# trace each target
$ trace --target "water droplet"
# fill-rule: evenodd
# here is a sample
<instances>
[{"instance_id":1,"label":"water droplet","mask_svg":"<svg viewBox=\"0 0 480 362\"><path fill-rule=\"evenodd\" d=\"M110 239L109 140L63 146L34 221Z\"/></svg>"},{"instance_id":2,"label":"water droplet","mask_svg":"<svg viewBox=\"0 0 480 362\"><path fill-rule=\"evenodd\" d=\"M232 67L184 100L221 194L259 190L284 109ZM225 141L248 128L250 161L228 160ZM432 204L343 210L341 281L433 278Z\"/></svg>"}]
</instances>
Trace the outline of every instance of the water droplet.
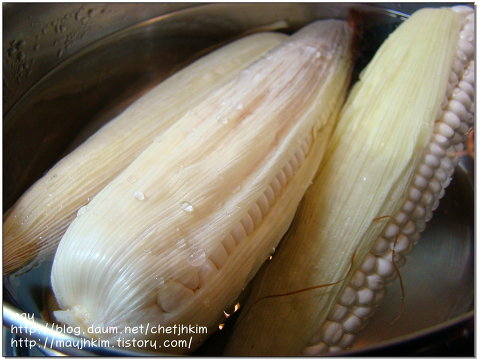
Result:
<instances>
[{"instance_id":1,"label":"water droplet","mask_svg":"<svg viewBox=\"0 0 480 362\"><path fill-rule=\"evenodd\" d=\"M234 313L238 311L239 310L241 306L239 302L238 301L235 305L234 309Z\"/></svg>"},{"instance_id":2,"label":"water droplet","mask_svg":"<svg viewBox=\"0 0 480 362\"><path fill-rule=\"evenodd\" d=\"M86 211L88 211L88 206L84 206L80 208L77 212L77 217L79 217L84 214L85 214Z\"/></svg>"},{"instance_id":3,"label":"water droplet","mask_svg":"<svg viewBox=\"0 0 480 362\"><path fill-rule=\"evenodd\" d=\"M44 238L41 236L39 236L38 239L42 240Z\"/></svg>"},{"instance_id":4,"label":"water droplet","mask_svg":"<svg viewBox=\"0 0 480 362\"><path fill-rule=\"evenodd\" d=\"M232 315L230 314L225 311L223 311L224 314L226 318L230 317Z\"/></svg>"},{"instance_id":5,"label":"water droplet","mask_svg":"<svg viewBox=\"0 0 480 362\"><path fill-rule=\"evenodd\" d=\"M165 281L163 277L157 275L155 276L154 277L154 278L157 282L159 285L164 285Z\"/></svg>"},{"instance_id":6,"label":"water droplet","mask_svg":"<svg viewBox=\"0 0 480 362\"><path fill-rule=\"evenodd\" d=\"M239 190L240 192L241 186L239 185L236 186L231 188L231 193L237 193Z\"/></svg>"},{"instance_id":7,"label":"water droplet","mask_svg":"<svg viewBox=\"0 0 480 362\"><path fill-rule=\"evenodd\" d=\"M220 323L218 327L220 331L221 330L224 328L224 324L222 323L221 325Z\"/></svg>"},{"instance_id":8,"label":"water droplet","mask_svg":"<svg viewBox=\"0 0 480 362\"><path fill-rule=\"evenodd\" d=\"M241 103L240 103L234 108L237 110L242 110L244 109L244 105Z\"/></svg>"},{"instance_id":9,"label":"water droplet","mask_svg":"<svg viewBox=\"0 0 480 362\"><path fill-rule=\"evenodd\" d=\"M145 198L144 194L140 191L134 191L133 195L135 199L140 200L138 201L143 201Z\"/></svg>"},{"instance_id":10,"label":"water droplet","mask_svg":"<svg viewBox=\"0 0 480 362\"><path fill-rule=\"evenodd\" d=\"M263 75L259 73L255 74L255 75L253 79L254 82L259 82L263 77Z\"/></svg>"},{"instance_id":11,"label":"water droplet","mask_svg":"<svg viewBox=\"0 0 480 362\"><path fill-rule=\"evenodd\" d=\"M204 250L203 249L193 248L188 258L188 261L190 265L195 266L200 266L204 263L206 259L206 255Z\"/></svg>"},{"instance_id":12,"label":"water droplet","mask_svg":"<svg viewBox=\"0 0 480 362\"><path fill-rule=\"evenodd\" d=\"M316 54L317 50L317 48L310 46L304 46L303 49L305 53L307 56Z\"/></svg>"},{"instance_id":13,"label":"water droplet","mask_svg":"<svg viewBox=\"0 0 480 362\"><path fill-rule=\"evenodd\" d=\"M21 223L23 226L23 224L27 224L31 222L31 221L35 216L35 214L31 213L33 214L29 214L24 217Z\"/></svg>"},{"instance_id":14,"label":"water droplet","mask_svg":"<svg viewBox=\"0 0 480 362\"><path fill-rule=\"evenodd\" d=\"M58 33L65 31L65 29L66 29L64 25L61 24L57 24L55 27L55 31Z\"/></svg>"},{"instance_id":15,"label":"water droplet","mask_svg":"<svg viewBox=\"0 0 480 362\"><path fill-rule=\"evenodd\" d=\"M128 177L127 180L128 182L132 184L137 181L137 178L134 176L132 175Z\"/></svg>"},{"instance_id":16,"label":"water droplet","mask_svg":"<svg viewBox=\"0 0 480 362\"><path fill-rule=\"evenodd\" d=\"M362 179L364 182L367 181L367 177L365 176L363 176Z\"/></svg>"},{"instance_id":17,"label":"water droplet","mask_svg":"<svg viewBox=\"0 0 480 362\"><path fill-rule=\"evenodd\" d=\"M181 207L183 211L190 213L194 211L194 208L189 202L185 201L181 203L180 206Z\"/></svg>"},{"instance_id":18,"label":"water droplet","mask_svg":"<svg viewBox=\"0 0 480 362\"><path fill-rule=\"evenodd\" d=\"M273 256L271 254L268 259L268 260L272 260L273 258Z\"/></svg>"},{"instance_id":19,"label":"water droplet","mask_svg":"<svg viewBox=\"0 0 480 362\"><path fill-rule=\"evenodd\" d=\"M228 117L227 117L224 115L220 114L219 116L218 114L216 118L219 123L223 124L227 124L229 121Z\"/></svg>"},{"instance_id":20,"label":"water droplet","mask_svg":"<svg viewBox=\"0 0 480 362\"><path fill-rule=\"evenodd\" d=\"M186 247L186 240L182 238L182 239L179 240L176 244L177 248L182 249Z\"/></svg>"}]
</instances>

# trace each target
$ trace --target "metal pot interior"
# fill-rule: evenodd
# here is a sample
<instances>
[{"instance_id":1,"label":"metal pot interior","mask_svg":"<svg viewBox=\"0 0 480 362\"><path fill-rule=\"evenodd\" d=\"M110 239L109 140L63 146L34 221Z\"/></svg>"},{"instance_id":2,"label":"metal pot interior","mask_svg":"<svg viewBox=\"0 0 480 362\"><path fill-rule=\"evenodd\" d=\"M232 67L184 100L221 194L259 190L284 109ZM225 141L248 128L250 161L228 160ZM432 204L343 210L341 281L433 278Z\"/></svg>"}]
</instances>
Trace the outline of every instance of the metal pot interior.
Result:
<instances>
[{"instance_id":1,"label":"metal pot interior","mask_svg":"<svg viewBox=\"0 0 480 362\"><path fill-rule=\"evenodd\" d=\"M154 85L176 70L208 51L244 34L261 29L272 29L289 33L314 20L325 18L348 18L352 13L364 32L358 44L357 73L367 63L383 40L415 7L411 5L389 10L394 5L314 4L267 3L261 4L231 4L196 5L183 9L156 8L151 3L135 8L137 17L131 16L132 4L106 4L132 21L148 13L149 19L119 29L121 22L112 25L113 32L92 41L50 68L46 65L40 77L26 90L5 88L18 98L4 108L4 211L8 209L27 188L67 152ZM397 282L389 287L383 304L348 354L366 354L410 340L419 340L440 331L455 327L461 322L472 320L474 295L473 208L473 163L467 156L462 161L444 199L401 272L404 289L402 293ZM49 290L50 259L22 275L4 278L4 321L6 325L27 323L16 314L21 311L35 314L38 327L45 324L43 315ZM195 355L220 355L235 318L231 318L223 330L215 333ZM71 354L132 354L132 352L97 349L80 351L69 349L60 352ZM4 34L4 43L8 43L11 35L6 28ZM105 11L104 19L110 20L111 12ZM47 329L37 337L44 339ZM41 353L53 353L41 348Z\"/></svg>"}]
</instances>

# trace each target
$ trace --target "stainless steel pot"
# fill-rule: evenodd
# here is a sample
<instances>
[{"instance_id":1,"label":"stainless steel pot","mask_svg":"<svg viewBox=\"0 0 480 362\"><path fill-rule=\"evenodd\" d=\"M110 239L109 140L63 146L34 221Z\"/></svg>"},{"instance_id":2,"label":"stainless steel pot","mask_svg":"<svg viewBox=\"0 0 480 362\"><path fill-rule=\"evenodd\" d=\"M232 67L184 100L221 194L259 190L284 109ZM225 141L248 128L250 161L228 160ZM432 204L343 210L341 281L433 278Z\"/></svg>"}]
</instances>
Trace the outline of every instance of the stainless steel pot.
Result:
<instances>
[{"instance_id":1,"label":"stainless steel pot","mask_svg":"<svg viewBox=\"0 0 480 362\"><path fill-rule=\"evenodd\" d=\"M4 4L3 60L4 78L4 210L8 209L21 194L71 147L122 110L134 99L175 70L207 51L243 34L261 29L277 29L288 33L316 19L327 18L346 18L353 13L357 22L364 28L364 34L359 43L358 70L363 67L389 32L418 7L437 4L377 4L373 5L314 3L213 4L163 3L106 3L56 4ZM472 345L474 297L473 211L473 162L466 156L457 169L456 176L437 212L402 271L405 290L404 311L399 319L402 295L396 283L390 287L382 307L347 355L382 355L435 354L439 347L466 346L466 354L473 353ZM4 350L7 355L21 354L134 355L131 351L100 348L48 348L48 341L53 338L74 341L76 337L59 333L46 327L41 312L45 307L49 284L50 260L23 275L4 278ZM220 354L229 328L213 336L196 354ZM24 337L34 341L36 346L14 343Z\"/></svg>"}]
</instances>

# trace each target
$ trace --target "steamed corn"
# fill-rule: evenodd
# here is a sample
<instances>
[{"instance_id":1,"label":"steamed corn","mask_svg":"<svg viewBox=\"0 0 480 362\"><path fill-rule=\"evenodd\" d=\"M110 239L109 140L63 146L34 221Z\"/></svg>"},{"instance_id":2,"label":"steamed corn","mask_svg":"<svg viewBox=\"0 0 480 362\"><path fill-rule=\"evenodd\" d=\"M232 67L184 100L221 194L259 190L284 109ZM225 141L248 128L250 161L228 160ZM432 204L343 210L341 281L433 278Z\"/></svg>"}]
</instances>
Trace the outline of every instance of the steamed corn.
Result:
<instances>
[{"instance_id":1,"label":"steamed corn","mask_svg":"<svg viewBox=\"0 0 480 362\"><path fill-rule=\"evenodd\" d=\"M397 268L404 264L406 255L418 239L449 182L466 134L473 121L473 9L466 7L420 10L398 28L384 43L351 92L329 144L324 160L312 186L307 192L290 231L271 261L267 263L254 280L251 293L231 337L227 350L228 355L321 355L335 352L353 345L355 338L382 299L386 284L394 279ZM315 286L321 286L316 289L303 290Z\"/></svg>"},{"instance_id":2,"label":"steamed corn","mask_svg":"<svg viewBox=\"0 0 480 362\"><path fill-rule=\"evenodd\" d=\"M3 271L8 274L25 266L34 259L38 261L52 254L70 222L74 219L80 208L88 203L91 198L135 159L154 139L171 125L179 117L202 100L211 92L231 80L242 69L285 40L288 36L275 33L259 33L236 41L202 58L157 86L130 106L121 114L92 136L78 148L59 162L24 194L7 213L4 219Z\"/></svg>"},{"instance_id":3,"label":"steamed corn","mask_svg":"<svg viewBox=\"0 0 480 362\"><path fill-rule=\"evenodd\" d=\"M208 327L209 333L215 331L218 322L224 318L223 310L232 304L288 228L300 200L318 168L348 85L351 66L350 46L352 31L346 22L332 20L313 23L291 36L289 40L243 71L233 80L217 90L197 106L192 108L143 152L135 161L95 196L72 223L61 241L54 260L51 279L54 292L61 310L54 313L59 322L82 327L90 337L108 339L114 344L118 337L135 338L135 333L117 334L88 333L88 327L116 326L120 333L127 326L165 325L196 325ZM169 351L187 352L196 347L207 337L202 334L186 335L193 338L191 348L177 348ZM150 333L144 339L163 341L168 335Z\"/></svg>"}]
</instances>

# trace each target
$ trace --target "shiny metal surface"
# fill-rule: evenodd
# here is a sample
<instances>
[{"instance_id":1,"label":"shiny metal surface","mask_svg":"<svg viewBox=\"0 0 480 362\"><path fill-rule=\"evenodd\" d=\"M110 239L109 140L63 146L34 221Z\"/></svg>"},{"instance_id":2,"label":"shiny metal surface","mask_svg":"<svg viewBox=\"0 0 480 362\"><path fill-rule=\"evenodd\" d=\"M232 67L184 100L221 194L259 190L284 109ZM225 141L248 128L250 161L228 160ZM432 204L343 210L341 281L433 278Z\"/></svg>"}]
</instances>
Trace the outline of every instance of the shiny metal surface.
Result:
<instances>
[{"instance_id":1,"label":"shiny metal surface","mask_svg":"<svg viewBox=\"0 0 480 362\"><path fill-rule=\"evenodd\" d=\"M169 74L209 50L227 41L256 29L276 27L284 20L289 26L280 30L290 32L316 19L327 18L347 18L354 9L355 20L365 31L359 43L358 69L366 64L381 42L407 14L419 5L413 4L356 5L348 4L289 4L117 4L4 4L4 211L8 208L25 190L80 139L120 112L133 100ZM397 282L390 287L383 305L348 354L366 355L413 340L428 344L428 336L457 327L460 323L473 320L474 299L473 200L473 161L466 156L462 162L439 208L401 272L405 293L401 318L396 319L401 309L402 294ZM4 325L9 332L12 326L33 326L36 334L17 333L36 340L41 348L36 349L37 354L106 355L135 354L129 351L99 348L59 348L52 352L48 347L48 338L72 339L45 327L50 265L49 260L21 276L4 279ZM220 355L228 331L228 323L225 330L214 335L197 354ZM21 312L35 313L35 322L21 317Z\"/></svg>"}]
</instances>

